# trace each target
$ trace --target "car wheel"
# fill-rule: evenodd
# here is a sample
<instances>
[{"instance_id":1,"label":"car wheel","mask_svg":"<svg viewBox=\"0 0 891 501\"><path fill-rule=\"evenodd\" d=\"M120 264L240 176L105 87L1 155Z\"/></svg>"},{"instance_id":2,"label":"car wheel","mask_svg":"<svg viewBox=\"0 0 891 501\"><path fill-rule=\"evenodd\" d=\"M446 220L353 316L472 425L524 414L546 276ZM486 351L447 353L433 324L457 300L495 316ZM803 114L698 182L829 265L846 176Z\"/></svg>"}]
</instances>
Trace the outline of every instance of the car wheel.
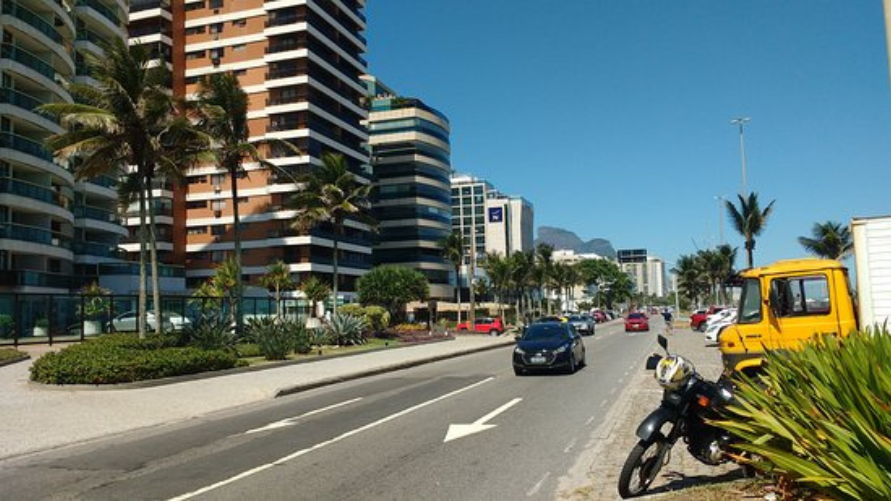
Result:
<instances>
[{"instance_id":1,"label":"car wheel","mask_svg":"<svg viewBox=\"0 0 891 501\"><path fill-rule=\"evenodd\" d=\"M497 329L493 329L489 331L489 335L492 336L496 336L500 335L500 333Z\"/></svg>"},{"instance_id":2,"label":"car wheel","mask_svg":"<svg viewBox=\"0 0 891 501\"><path fill-rule=\"evenodd\" d=\"M572 374L576 372L577 368L576 360L574 354L571 354L570 357L569 365L567 367L567 374Z\"/></svg>"},{"instance_id":3,"label":"car wheel","mask_svg":"<svg viewBox=\"0 0 891 501\"><path fill-rule=\"evenodd\" d=\"M583 355L581 360L579 363L579 368L582 368L587 366L586 356L586 352L583 352Z\"/></svg>"}]
</instances>

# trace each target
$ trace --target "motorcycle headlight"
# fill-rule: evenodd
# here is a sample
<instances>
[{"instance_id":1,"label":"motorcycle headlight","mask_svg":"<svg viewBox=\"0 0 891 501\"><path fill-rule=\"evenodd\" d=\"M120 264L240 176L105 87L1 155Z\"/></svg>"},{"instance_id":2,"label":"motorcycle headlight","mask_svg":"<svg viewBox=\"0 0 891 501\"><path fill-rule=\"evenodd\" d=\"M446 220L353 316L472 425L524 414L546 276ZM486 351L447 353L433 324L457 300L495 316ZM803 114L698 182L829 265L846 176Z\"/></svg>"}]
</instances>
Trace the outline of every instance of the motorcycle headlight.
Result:
<instances>
[{"instance_id":1,"label":"motorcycle headlight","mask_svg":"<svg viewBox=\"0 0 891 501\"><path fill-rule=\"evenodd\" d=\"M518 346L515 348L515 352L518 354L523 355L525 354L525 351Z\"/></svg>"}]
</instances>

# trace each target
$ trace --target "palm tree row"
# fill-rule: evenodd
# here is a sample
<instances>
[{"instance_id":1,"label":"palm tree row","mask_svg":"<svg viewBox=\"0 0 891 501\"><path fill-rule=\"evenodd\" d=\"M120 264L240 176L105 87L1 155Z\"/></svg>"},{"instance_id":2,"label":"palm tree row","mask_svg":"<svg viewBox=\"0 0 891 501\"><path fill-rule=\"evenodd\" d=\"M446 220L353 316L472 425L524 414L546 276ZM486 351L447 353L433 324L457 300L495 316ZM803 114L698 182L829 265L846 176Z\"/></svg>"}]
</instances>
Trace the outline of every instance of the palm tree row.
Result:
<instances>
[{"instance_id":1,"label":"palm tree row","mask_svg":"<svg viewBox=\"0 0 891 501\"><path fill-rule=\"evenodd\" d=\"M61 161L67 161L76 179L81 180L107 175L120 178L121 203L138 203L140 223L138 331L144 337L147 323L147 288L146 261L150 260L155 318L161 318L159 280L153 193L152 185L159 178L181 182L188 170L200 165L216 165L227 173L231 183L234 247L230 266L233 277L234 316L240 329L243 317L241 309L243 291L238 181L248 160L271 170L275 165L265 160L260 149L271 141L251 142L247 118L248 98L233 73L212 74L200 81L196 100L177 101L169 94L170 74L166 67L152 65L150 53L139 45L130 46L116 39L106 49L102 59L87 55L87 67L99 85L95 87L72 83L66 84L76 103L54 103L41 106L39 111L58 118L67 131L48 138L47 145ZM317 172L293 179L303 187L288 201L297 214L292 226L305 233L318 224L329 223L333 225L333 286L336 304L338 281L338 241L348 218L372 224L364 212L368 207L369 185L359 184L341 155L325 154ZM299 153L289 142L274 141L286 149ZM155 332L160 333L162 321L155 321Z\"/></svg>"},{"instance_id":2,"label":"palm tree row","mask_svg":"<svg viewBox=\"0 0 891 501\"><path fill-rule=\"evenodd\" d=\"M728 245L722 245L714 249L701 250L695 254L679 256L675 266L671 271L677 275L679 291L692 303L697 304L714 298L714 303L725 303L729 300L726 289L725 283L736 274L735 265L737 249Z\"/></svg>"}]
</instances>

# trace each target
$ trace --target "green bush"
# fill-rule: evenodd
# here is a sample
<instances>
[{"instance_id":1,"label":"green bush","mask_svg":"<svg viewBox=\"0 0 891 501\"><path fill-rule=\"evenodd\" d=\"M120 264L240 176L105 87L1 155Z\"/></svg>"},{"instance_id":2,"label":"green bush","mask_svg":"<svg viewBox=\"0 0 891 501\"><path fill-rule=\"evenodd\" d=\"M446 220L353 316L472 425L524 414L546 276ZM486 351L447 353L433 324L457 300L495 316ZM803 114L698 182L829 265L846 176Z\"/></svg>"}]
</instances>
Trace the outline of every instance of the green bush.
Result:
<instances>
[{"instance_id":1,"label":"green bush","mask_svg":"<svg viewBox=\"0 0 891 501\"><path fill-rule=\"evenodd\" d=\"M250 339L259 346L260 353L268 360L286 360L289 353L294 350L295 344L294 334L293 330L289 328L288 322L272 317L265 317L250 320L248 330Z\"/></svg>"},{"instance_id":2,"label":"green bush","mask_svg":"<svg viewBox=\"0 0 891 501\"><path fill-rule=\"evenodd\" d=\"M357 345L365 343L363 332L366 326L364 318L339 313L331 318L324 328L329 341L333 344L341 346L346 345Z\"/></svg>"},{"instance_id":3,"label":"green bush","mask_svg":"<svg viewBox=\"0 0 891 501\"><path fill-rule=\"evenodd\" d=\"M204 312L191 323L185 326L180 333L182 344L209 350L220 349L235 352L238 338L227 316L217 312Z\"/></svg>"},{"instance_id":4,"label":"green bush","mask_svg":"<svg viewBox=\"0 0 891 501\"><path fill-rule=\"evenodd\" d=\"M382 332L390 325L390 315L385 308L378 306L371 305L364 308L364 315L369 329L373 332Z\"/></svg>"},{"instance_id":5,"label":"green bush","mask_svg":"<svg viewBox=\"0 0 891 501\"><path fill-rule=\"evenodd\" d=\"M195 373L228 369L242 364L233 354L218 350L203 350L198 348L177 346L178 338L171 336L151 336L141 341L136 336L124 334L113 334L70 346L58 352L45 354L31 366L31 380L49 384L109 384L148 380Z\"/></svg>"},{"instance_id":6,"label":"green bush","mask_svg":"<svg viewBox=\"0 0 891 501\"><path fill-rule=\"evenodd\" d=\"M764 458L755 465L793 480L802 486L822 492L836 499L891 499L891 365L891 334L885 329L878 331L855 333L844 339L825 337L814 340L799 352L773 352L768 354L765 372L755 380L741 381L737 394L738 404L730 409L728 420L719 424L747 441L738 448Z\"/></svg>"},{"instance_id":7,"label":"green bush","mask_svg":"<svg viewBox=\"0 0 891 501\"><path fill-rule=\"evenodd\" d=\"M235 346L235 351L239 357L245 358L248 357L257 357L262 356L259 346L255 343L240 343Z\"/></svg>"}]
</instances>

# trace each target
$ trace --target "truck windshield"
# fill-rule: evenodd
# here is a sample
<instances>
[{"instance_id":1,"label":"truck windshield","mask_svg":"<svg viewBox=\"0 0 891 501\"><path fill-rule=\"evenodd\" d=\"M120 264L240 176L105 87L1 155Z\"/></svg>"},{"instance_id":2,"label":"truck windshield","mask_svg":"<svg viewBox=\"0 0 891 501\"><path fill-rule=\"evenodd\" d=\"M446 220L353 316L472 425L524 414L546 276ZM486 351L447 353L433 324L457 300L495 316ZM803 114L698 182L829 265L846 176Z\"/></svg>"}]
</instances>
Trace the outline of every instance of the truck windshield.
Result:
<instances>
[{"instance_id":1,"label":"truck windshield","mask_svg":"<svg viewBox=\"0 0 891 501\"><path fill-rule=\"evenodd\" d=\"M762 306L760 282L758 279L746 279L742 286L740 302L738 324L759 323L762 319Z\"/></svg>"}]
</instances>

